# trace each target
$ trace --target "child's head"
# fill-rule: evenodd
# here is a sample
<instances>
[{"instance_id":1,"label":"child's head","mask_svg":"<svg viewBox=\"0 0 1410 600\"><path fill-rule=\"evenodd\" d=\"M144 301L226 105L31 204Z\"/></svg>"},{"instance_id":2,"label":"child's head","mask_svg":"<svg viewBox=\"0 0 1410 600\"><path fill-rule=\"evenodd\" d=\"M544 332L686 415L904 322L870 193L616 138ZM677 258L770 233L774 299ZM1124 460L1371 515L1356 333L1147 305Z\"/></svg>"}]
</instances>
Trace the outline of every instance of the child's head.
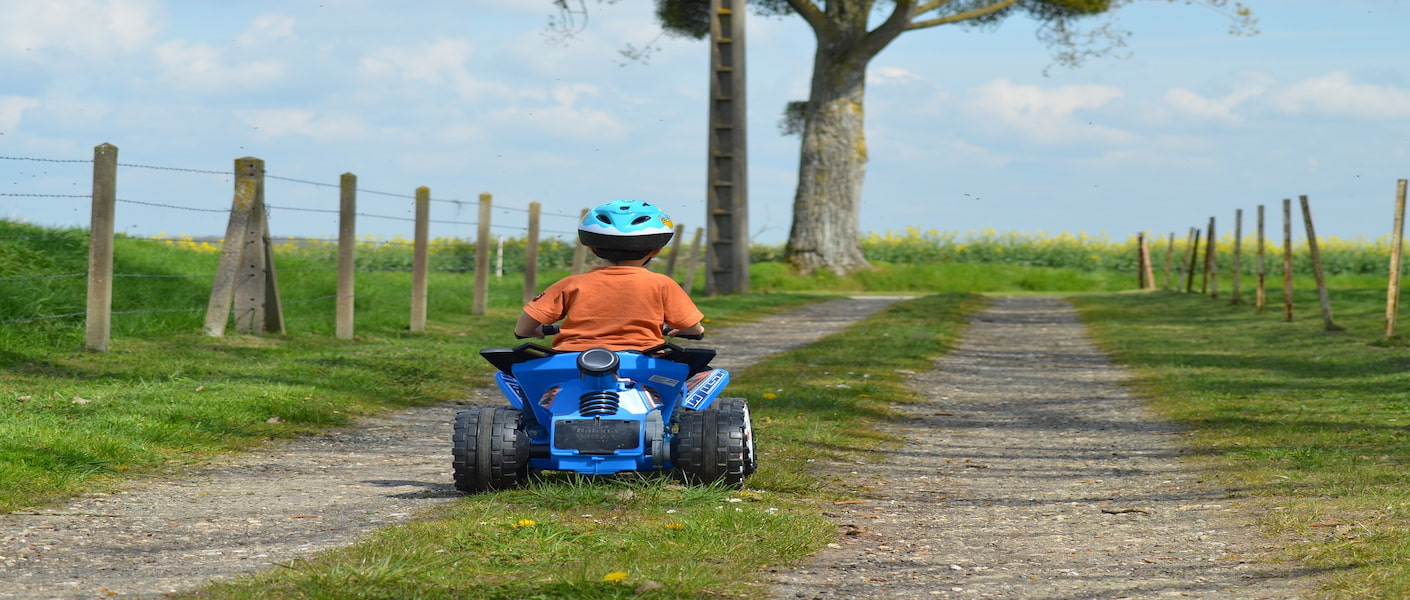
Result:
<instances>
[{"instance_id":1,"label":"child's head","mask_svg":"<svg viewBox=\"0 0 1410 600\"><path fill-rule=\"evenodd\" d=\"M598 256L613 263L646 259L665 246L674 234L673 223L668 215L650 203L633 200L617 200L600 205L589 211L578 227L579 240Z\"/></svg>"}]
</instances>

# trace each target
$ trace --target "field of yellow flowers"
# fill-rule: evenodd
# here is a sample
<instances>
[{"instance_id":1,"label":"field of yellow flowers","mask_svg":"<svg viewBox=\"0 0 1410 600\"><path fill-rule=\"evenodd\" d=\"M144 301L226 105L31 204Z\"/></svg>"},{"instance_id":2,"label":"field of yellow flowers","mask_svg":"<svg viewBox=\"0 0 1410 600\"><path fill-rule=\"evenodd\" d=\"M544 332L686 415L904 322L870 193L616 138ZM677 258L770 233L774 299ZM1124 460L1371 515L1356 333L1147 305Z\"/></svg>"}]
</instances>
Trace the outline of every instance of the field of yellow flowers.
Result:
<instances>
[{"instance_id":1,"label":"field of yellow flowers","mask_svg":"<svg viewBox=\"0 0 1410 600\"><path fill-rule=\"evenodd\" d=\"M920 265L951 263L987 263L1076 269L1083 271L1135 271L1138 259L1138 238L1134 234L1118 240L1102 232L1021 232L990 229L945 232L912 228L903 231L871 232L860 239L865 256L875 264ZM1388 235L1377 239L1329 237L1318 239L1327 275L1379 275L1388 273L1392 240ZM357 266L369 270L403 270L411 268L412 241L399 236L389 239L365 235L357 241ZM443 237L428 242L430 269L438 271L473 271L476 249L473 240ZM282 238L276 241L276 252L318 262L336 264L337 240L318 238ZM1162 270L1169 254L1176 272L1188 260L1191 241L1183 236L1172 237L1153 234L1148 241L1155 270ZM572 264L575 245L556 237L540 242L539 266L545 269L566 268ZM523 270L527 239L506 237L491 250L506 270ZM218 241L159 235L156 239L173 246L198 252L220 252ZM1233 266L1235 239L1230 232L1215 241L1219 272L1230 273ZM754 263L782 261L785 244L752 244L751 256ZM1258 250L1256 240L1247 235L1242 241L1242 271L1251 274L1256 271ZM1294 272L1303 275L1312 273L1309 249L1305 238L1294 245ZM1281 271L1282 247L1276 240L1267 240L1263 249L1267 272ZM1203 262L1204 244L1201 240L1199 262Z\"/></svg>"}]
</instances>

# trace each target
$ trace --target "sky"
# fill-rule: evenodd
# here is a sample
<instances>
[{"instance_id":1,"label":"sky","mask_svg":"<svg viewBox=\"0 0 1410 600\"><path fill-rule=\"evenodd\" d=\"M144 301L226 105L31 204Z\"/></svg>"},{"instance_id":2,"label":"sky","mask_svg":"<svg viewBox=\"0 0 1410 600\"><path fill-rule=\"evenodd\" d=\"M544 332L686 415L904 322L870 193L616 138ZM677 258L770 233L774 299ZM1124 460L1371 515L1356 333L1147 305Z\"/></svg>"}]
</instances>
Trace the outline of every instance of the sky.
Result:
<instances>
[{"instance_id":1,"label":"sky","mask_svg":"<svg viewBox=\"0 0 1410 600\"><path fill-rule=\"evenodd\" d=\"M337 233L338 177L347 172L358 176L358 234L383 239L411 237L414 189L431 189L431 236L474 237L478 196L492 193L494 232L522 236L529 202L542 203L544 236L571 236L580 210L615 199L647 199L690 229L704 225L709 44L659 35L648 0L586 1L587 17L570 39L548 35L550 19L559 16L548 0L419 0L413 3L360 0L0 0L0 217L56 226L88 226L90 182L93 148L107 142L119 147L117 229L136 236L223 235L232 195L233 161L247 155L265 160L272 235L331 238ZM868 162L859 232L1084 232L1120 240L1140 231L1184 234L1215 216L1226 233L1241 208L1248 236L1259 204L1267 206L1269 232L1281 229L1281 200L1309 196L1320 236L1380 238L1391 233L1396 180L1410 176L1410 0L1246 0L1260 21L1257 36L1232 36L1227 17L1204 7L1145 0L1119 10L1115 22L1133 34L1123 55L1094 58L1075 68L1059 67L1027 18L1013 18L993 30L947 27L907 32L870 63L865 107ZM786 102L806 99L814 42L800 17L747 18L749 223L754 243L780 243L788 237L797 173L799 139L781 134L776 125ZM625 60L621 49L651 47L646 60Z\"/></svg>"}]
</instances>

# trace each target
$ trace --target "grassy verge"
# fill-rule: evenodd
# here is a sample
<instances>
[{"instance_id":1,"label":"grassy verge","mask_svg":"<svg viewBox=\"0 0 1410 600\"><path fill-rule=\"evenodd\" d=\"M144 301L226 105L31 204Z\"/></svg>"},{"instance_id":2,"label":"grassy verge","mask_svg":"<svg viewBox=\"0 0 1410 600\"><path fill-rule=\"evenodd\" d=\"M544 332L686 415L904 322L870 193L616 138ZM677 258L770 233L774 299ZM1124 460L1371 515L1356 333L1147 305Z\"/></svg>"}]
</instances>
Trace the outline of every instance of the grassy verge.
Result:
<instances>
[{"instance_id":1,"label":"grassy verge","mask_svg":"<svg viewBox=\"0 0 1410 600\"><path fill-rule=\"evenodd\" d=\"M1314 294L1296 295L1297 320L1286 323L1279 303L1260 316L1249 305L1235 306L1196 295L1172 294L1086 296L1076 299L1104 348L1135 371L1140 395L1151 400L1163 416L1190 426L1205 465L1220 484L1263 508L1261 522L1272 534L1288 540L1287 555L1329 572L1327 595L1336 598L1410 598L1410 486L1406 486L1410 455L1410 363L1402 343L1380 341L1384 316L1385 290L1338 290L1332 295L1336 321L1346 331L1334 333L1324 331Z\"/></svg>"},{"instance_id":2,"label":"grassy verge","mask_svg":"<svg viewBox=\"0 0 1410 600\"><path fill-rule=\"evenodd\" d=\"M385 529L365 542L279 569L214 586L188 597L234 599L279 598L617 598L761 597L771 568L801 559L832 539L833 527L820 511L847 492L832 482L819 481L810 463L818 459L851 457L895 442L883 426L892 417L888 405L913 400L904 383L904 371L925 369L958 338L963 315L980 307L984 301L972 295L942 295L905 302L810 347L772 358L735 374L729 394L749 398L762 465L743 490L679 486L659 476L592 478L552 475L523 489L466 497L409 525Z\"/></svg>"}]
</instances>

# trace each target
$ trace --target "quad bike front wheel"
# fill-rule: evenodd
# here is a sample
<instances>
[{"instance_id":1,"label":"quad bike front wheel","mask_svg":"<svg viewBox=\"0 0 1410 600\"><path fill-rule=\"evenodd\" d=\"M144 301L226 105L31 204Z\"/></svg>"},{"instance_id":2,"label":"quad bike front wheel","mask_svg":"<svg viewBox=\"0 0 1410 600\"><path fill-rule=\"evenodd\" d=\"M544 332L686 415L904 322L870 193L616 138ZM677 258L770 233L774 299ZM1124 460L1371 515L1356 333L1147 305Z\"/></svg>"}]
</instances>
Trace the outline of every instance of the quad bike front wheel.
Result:
<instances>
[{"instance_id":1,"label":"quad bike front wheel","mask_svg":"<svg viewBox=\"0 0 1410 600\"><path fill-rule=\"evenodd\" d=\"M676 476L685 482L694 484L719 482L731 486L739 486L747 476L755 472L757 465L750 418L746 400L742 398L720 398L704 411L682 411L679 416L678 429L671 445L671 454Z\"/></svg>"},{"instance_id":2,"label":"quad bike front wheel","mask_svg":"<svg viewBox=\"0 0 1410 600\"><path fill-rule=\"evenodd\" d=\"M527 436L519 425L519 411L504 407L482 407L457 411L452 440L454 486L459 490L472 493L516 487L523 482L527 474L529 443Z\"/></svg>"}]
</instances>

